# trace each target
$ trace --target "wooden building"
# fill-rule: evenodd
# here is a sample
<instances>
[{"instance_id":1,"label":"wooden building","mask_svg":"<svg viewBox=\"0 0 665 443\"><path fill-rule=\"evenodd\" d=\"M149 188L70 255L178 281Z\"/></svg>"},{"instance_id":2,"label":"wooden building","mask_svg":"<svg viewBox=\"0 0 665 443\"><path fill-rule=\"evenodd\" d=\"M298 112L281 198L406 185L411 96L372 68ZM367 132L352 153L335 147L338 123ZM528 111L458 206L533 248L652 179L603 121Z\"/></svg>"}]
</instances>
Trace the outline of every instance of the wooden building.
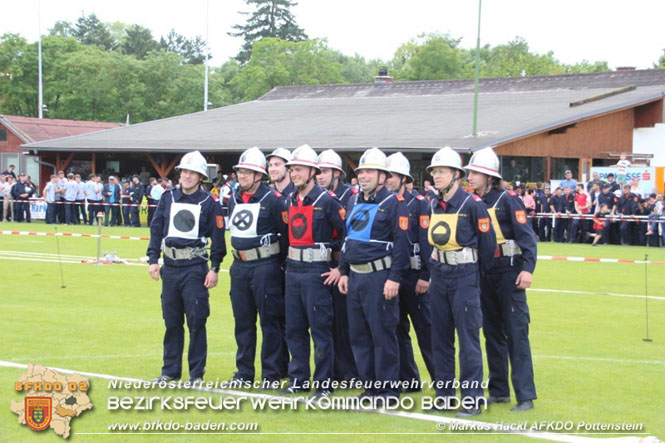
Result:
<instances>
[{"instance_id":1,"label":"wooden building","mask_svg":"<svg viewBox=\"0 0 665 443\"><path fill-rule=\"evenodd\" d=\"M243 150L256 145L266 153L278 147L294 148L306 143L319 151L330 148L340 153L351 170L363 151L370 147L379 147L387 153L401 151L410 159L417 184L426 178L424 170L433 152L444 146L451 146L466 156L483 147L495 146L502 159L502 172L507 180L538 181L562 177L564 169L572 169L578 179L592 167L615 163L620 152L633 152L633 131L637 128L649 128L664 121L665 69L514 78L480 79L478 133L471 134L473 109L473 80L406 82L380 82L368 84L277 87L259 99L222 108L62 139L26 144L21 147L47 162L88 161L97 172L128 174L137 172L141 166L149 167L154 175L170 175L181 154L194 149L202 151L210 163L219 163L222 171L229 171Z\"/></svg>"}]
</instances>

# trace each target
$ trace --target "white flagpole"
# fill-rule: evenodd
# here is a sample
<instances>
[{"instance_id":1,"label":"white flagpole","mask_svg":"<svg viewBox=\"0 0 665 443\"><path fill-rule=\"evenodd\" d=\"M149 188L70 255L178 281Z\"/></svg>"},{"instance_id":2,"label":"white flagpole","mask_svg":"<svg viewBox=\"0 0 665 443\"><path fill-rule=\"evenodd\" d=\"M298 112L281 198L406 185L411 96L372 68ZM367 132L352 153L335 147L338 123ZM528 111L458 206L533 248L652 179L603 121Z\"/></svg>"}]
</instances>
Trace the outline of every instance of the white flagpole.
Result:
<instances>
[{"instance_id":1,"label":"white flagpole","mask_svg":"<svg viewBox=\"0 0 665 443\"><path fill-rule=\"evenodd\" d=\"M41 33L41 0L38 0L38 116L41 120L43 117L43 98L42 75L42 56Z\"/></svg>"},{"instance_id":2,"label":"white flagpole","mask_svg":"<svg viewBox=\"0 0 665 443\"><path fill-rule=\"evenodd\" d=\"M206 41L205 52L206 50L205 59L205 69L204 92L204 112L208 110L208 69L209 51L208 47L209 43L209 0L206 0Z\"/></svg>"}]
</instances>

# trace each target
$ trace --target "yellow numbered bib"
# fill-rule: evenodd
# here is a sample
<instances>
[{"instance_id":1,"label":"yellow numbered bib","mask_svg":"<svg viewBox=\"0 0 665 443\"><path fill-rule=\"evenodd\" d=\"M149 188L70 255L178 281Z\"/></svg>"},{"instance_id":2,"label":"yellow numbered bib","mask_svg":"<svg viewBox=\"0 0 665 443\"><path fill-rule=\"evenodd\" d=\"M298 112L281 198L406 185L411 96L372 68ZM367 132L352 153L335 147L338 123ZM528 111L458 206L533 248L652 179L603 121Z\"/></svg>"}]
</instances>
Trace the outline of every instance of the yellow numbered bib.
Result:
<instances>
[{"instance_id":1,"label":"yellow numbered bib","mask_svg":"<svg viewBox=\"0 0 665 443\"><path fill-rule=\"evenodd\" d=\"M437 214L433 213L430 218L430 222L428 232L428 241L432 246L444 251L451 251L461 249L461 246L457 243L456 238L457 223L459 216L458 214Z\"/></svg>"}]
</instances>

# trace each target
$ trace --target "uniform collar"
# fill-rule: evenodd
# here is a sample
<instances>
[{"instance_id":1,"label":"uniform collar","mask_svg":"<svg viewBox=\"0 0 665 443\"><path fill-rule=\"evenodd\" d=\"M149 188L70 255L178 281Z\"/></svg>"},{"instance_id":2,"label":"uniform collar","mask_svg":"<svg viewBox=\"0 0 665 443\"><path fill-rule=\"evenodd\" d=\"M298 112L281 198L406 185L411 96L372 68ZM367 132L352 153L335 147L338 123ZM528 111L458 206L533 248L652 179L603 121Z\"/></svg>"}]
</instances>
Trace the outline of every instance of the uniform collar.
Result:
<instances>
[{"instance_id":1,"label":"uniform collar","mask_svg":"<svg viewBox=\"0 0 665 443\"><path fill-rule=\"evenodd\" d=\"M462 205L464 201L467 197L467 192L463 189L461 185L460 185L455 193L449 201L445 202L447 207L458 209ZM438 200L443 201L441 198Z\"/></svg>"},{"instance_id":2,"label":"uniform collar","mask_svg":"<svg viewBox=\"0 0 665 443\"><path fill-rule=\"evenodd\" d=\"M369 203L376 203L381 201L390 195L390 191L388 191L384 184L379 191L373 194L367 199L365 200L363 190L359 191L358 198L358 202Z\"/></svg>"},{"instance_id":3,"label":"uniform collar","mask_svg":"<svg viewBox=\"0 0 665 443\"><path fill-rule=\"evenodd\" d=\"M344 193L350 186L340 180L335 190L333 191L337 197L341 197Z\"/></svg>"},{"instance_id":4,"label":"uniform collar","mask_svg":"<svg viewBox=\"0 0 665 443\"><path fill-rule=\"evenodd\" d=\"M181 191L180 187L177 187L173 188L172 193L174 201L178 201L184 198L191 199L191 198L198 199L203 193L203 192L200 186L199 187L193 194L186 195Z\"/></svg>"},{"instance_id":5,"label":"uniform collar","mask_svg":"<svg viewBox=\"0 0 665 443\"><path fill-rule=\"evenodd\" d=\"M272 192L274 190L262 182L249 200L249 202L255 202L259 200L268 192ZM239 187L235 195L237 201L242 202L242 196L243 190ZM279 191L274 191L277 192Z\"/></svg>"},{"instance_id":6,"label":"uniform collar","mask_svg":"<svg viewBox=\"0 0 665 443\"><path fill-rule=\"evenodd\" d=\"M305 197L302 201L304 205L310 204L314 201L320 196L322 192L326 192L319 185L315 183L312 189ZM292 194L291 199L294 204L297 204L299 198L299 194L297 190Z\"/></svg>"}]
</instances>

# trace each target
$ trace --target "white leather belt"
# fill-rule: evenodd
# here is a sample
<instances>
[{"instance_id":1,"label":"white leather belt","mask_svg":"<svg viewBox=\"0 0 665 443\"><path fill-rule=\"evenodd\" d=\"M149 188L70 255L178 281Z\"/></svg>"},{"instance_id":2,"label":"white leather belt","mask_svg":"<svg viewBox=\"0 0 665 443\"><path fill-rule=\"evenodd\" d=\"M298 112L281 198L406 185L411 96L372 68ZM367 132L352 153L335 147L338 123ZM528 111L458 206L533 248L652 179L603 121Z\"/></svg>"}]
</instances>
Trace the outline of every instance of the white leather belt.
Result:
<instances>
[{"instance_id":1,"label":"white leather belt","mask_svg":"<svg viewBox=\"0 0 665 443\"><path fill-rule=\"evenodd\" d=\"M267 258L279 254L280 250L279 243L273 243L266 247L263 246L246 250L240 250L232 249L232 253L233 257L242 261L252 261Z\"/></svg>"},{"instance_id":2,"label":"white leather belt","mask_svg":"<svg viewBox=\"0 0 665 443\"><path fill-rule=\"evenodd\" d=\"M293 247L289 247L288 252L288 258L292 259L292 260L310 263L315 262L328 262L332 260L332 252L330 248L325 248L325 254L322 254L321 248L307 248L301 249Z\"/></svg>"},{"instance_id":3,"label":"white leather belt","mask_svg":"<svg viewBox=\"0 0 665 443\"><path fill-rule=\"evenodd\" d=\"M384 257L367 263L359 264L350 264L350 270L357 273L364 274L391 268L392 261L391 256L386 256Z\"/></svg>"},{"instance_id":4,"label":"white leather belt","mask_svg":"<svg viewBox=\"0 0 665 443\"><path fill-rule=\"evenodd\" d=\"M444 251L434 248L432 254L432 259L438 262L450 265L457 265L477 262L477 250L472 248L464 248L460 250L452 251Z\"/></svg>"},{"instance_id":5,"label":"white leather belt","mask_svg":"<svg viewBox=\"0 0 665 443\"><path fill-rule=\"evenodd\" d=\"M507 256L510 257L523 254L518 244L513 240L507 240L506 243L498 244L495 253L495 257Z\"/></svg>"},{"instance_id":6,"label":"white leather belt","mask_svg":"<svg viewBox=\"0 0 665 443\"><path fill-rule=\"evenodd\" d=\"M203 258L206 260L208 259L208 255L207 251L205 247L196 248L190 247L183 248L179 248L164 246L163 251L165 256L173 260L190 260L196 258Z\"/></svg>"}]
</instances>

